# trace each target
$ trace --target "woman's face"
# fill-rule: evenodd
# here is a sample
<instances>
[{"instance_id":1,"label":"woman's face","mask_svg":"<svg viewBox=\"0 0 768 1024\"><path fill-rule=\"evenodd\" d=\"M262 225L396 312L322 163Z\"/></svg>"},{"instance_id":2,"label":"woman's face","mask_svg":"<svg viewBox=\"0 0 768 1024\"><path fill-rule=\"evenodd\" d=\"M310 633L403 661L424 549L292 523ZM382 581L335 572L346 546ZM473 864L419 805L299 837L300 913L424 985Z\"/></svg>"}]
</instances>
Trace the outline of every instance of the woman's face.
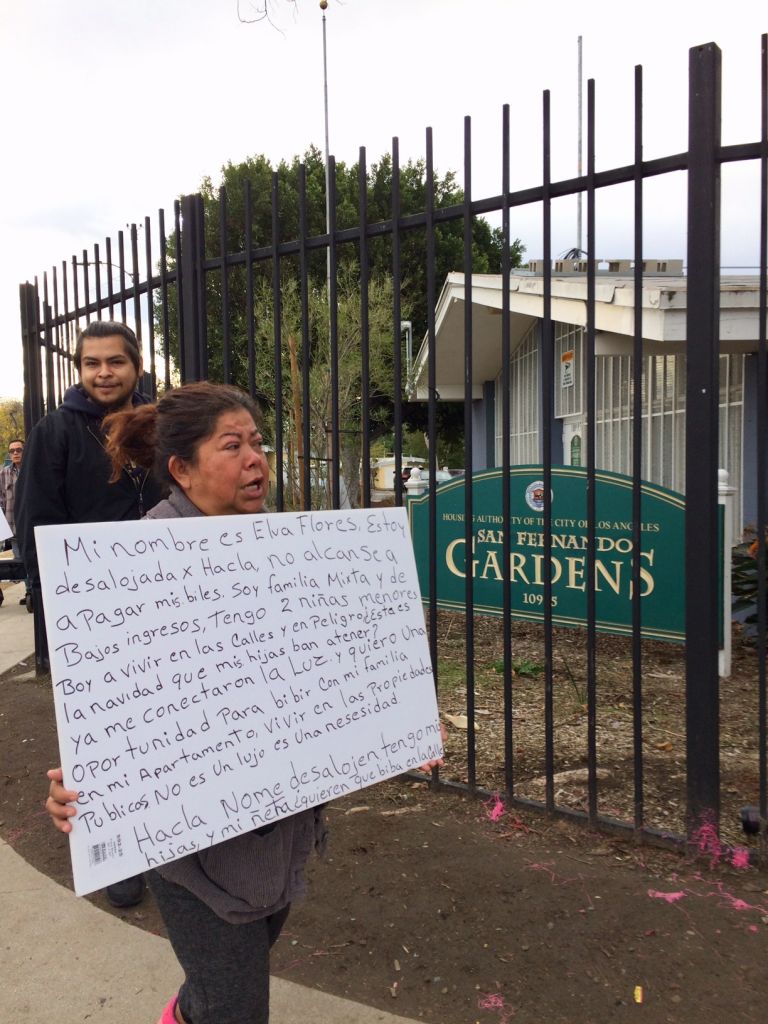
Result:
<instances>
[{"instance_id":1,"label":"woman's face","mask_svg":"<svg viewBox=\"0 0 768 1024\"><path fill-rule=\"evenodd\" d=\"M261 445L262 439L249 412L241 407L221 413L217 421L212 435L200 444L194 464L187 463L175 456L168 462L171 474L195 506L206 515L227 515L262 512L269 485L269 468Z\"/></svg>"}]
</instances>

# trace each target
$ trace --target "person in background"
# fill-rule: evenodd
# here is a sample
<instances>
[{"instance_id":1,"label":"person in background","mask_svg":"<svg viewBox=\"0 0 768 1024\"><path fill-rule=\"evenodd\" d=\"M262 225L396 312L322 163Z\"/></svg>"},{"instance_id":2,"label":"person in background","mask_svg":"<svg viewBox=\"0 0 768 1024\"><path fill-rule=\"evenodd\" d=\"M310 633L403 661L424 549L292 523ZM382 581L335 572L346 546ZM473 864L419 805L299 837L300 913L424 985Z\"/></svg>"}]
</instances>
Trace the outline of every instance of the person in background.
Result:
<instances>
[{"instance_id":1,"label":"person in background","mask_svg":"<svg viewBox=\"0 0 768 1024\"><path fill-rule=\"evenodd\" d=\"M21 558L18 540L16 534L16 512L17 506L15 493L24 450L24 441L20 438L14 438L9 442L8 452L11 464L0 467L0 508L4 514L10 528L13 532L11 543L13 558L17 560ZM30 581L26 579L26 595L19 600L19 604L26 604L31 611L31 604Z\"/></svg>"},{"instance_id":2,"label":"person in background","mask_svg":"<svg viewBox=\"0 0 768 1024\"><path fill-rule=\"evenodd\" d=\"M41 525L130 520L139 519L163 497L165 490L149 470L127 464L117 479L112 480L112 465L106 451L103 421L107 414L144 405L148 401L136 390L142 370L141 352L134 331L122 322L94 320L79 332L73 360L81 381L67 390L60 408L42 418L29 433L16 491L16 525L21 554L32 588L33 602L39 615L43 613L34 529ZM139 876L107 887L107 897L114 907L129 907L141 901L144 891L144 880ZM38 659L45 667L47 651Z\"/></svg>"}]
</instances>

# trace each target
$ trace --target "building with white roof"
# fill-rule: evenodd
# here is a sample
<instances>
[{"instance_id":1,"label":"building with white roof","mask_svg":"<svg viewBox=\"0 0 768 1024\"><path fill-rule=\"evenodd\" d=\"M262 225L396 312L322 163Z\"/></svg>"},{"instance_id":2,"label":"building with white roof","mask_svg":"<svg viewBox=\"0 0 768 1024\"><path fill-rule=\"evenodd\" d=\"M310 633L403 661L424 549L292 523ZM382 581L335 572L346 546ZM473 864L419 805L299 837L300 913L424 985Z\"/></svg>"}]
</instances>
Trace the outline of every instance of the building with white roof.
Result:
<instances>
[{"instance_id":1,"label":"building with white roof","mask_svg":"<svg viewBox=\"0 0 768 1024\"><path fill-rule=\"evenodd\" d=\"M646 261L642 286L643 386L643 478L682 493L685 487L685 371L687 284L680 260ZM722 277L720 292L720 465L727 470L736 492L735 533L756 519L756 440L757 353L759 334L759 281L756 276ZM615 260L595 275L595 467L627 474L632 473L633 357L635 322L635 286L630 262ZM586 260L555 261L551 278L551 312L554 336L552 463L586 464L586 354L587 290ZM510 330L511 462L515 464L542 462L540 344L544 305L544 282L541 261L533 261L528 271L515 271L509 280ZM477 470L502 464L502 275L473 275L471 286L473 346L471 391L473 406L473 468ZM436 305L435 386L441 401L464 401L464 372L465 284L463 273L450 273ZM425 338L414 363L415 398L427 400L427 343Z\"/></svg>"}]
</instances>

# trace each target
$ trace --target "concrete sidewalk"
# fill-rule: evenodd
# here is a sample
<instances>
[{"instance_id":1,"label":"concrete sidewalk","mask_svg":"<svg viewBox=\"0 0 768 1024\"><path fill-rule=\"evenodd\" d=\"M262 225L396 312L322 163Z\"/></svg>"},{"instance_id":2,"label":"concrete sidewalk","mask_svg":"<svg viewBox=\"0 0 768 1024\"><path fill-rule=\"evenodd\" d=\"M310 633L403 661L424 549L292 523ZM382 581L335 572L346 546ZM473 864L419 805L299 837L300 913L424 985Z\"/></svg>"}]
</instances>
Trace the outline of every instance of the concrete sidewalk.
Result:
<instances>
[{"instance_id":1,"label":"concrete sidewalk","mask_svg":"<svg viewBox=\"0 0 768 1024\"><path fill-rule=\"evenodd\" d=\"M3 928L0 943L0 1020L5 1024L35 1024L50 1019L62 1024L97 1021L101 1024L154 1024L183 977L168 941L108 915L31 867L6 844L0 840L0 919ZM272 979L271 1020L277 1024L405 1024L406 1019L279 979ZM0 674L18 665L16 677L34 674L33 617L17 602L24 594L23 583L4 588L5 600L0 610ZM44 765L40 765L41 793L44 789Z\"/></svg>"},{"instance_id":2,"label":"concrete sidewalk","mask_svg":"<svg viewBox=\"0 0 768 1024\"><path fill-rule=\"evenodd\" d=\"M19 601L25 597L25 587L23 583L10 584L2 584L4 601L0 609L0 674L24 662L20 668L22 672L26 670L34 675L34 618Z\"/></svg>"}]
</instances>

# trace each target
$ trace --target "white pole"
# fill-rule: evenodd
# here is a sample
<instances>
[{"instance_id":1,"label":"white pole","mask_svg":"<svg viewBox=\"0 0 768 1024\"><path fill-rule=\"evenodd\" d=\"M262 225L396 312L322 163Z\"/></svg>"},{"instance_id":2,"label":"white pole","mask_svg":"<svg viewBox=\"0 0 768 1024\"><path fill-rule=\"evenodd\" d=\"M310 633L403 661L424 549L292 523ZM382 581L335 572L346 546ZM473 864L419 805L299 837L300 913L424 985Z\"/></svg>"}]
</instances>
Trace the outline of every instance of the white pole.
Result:
<instances>
[{"instance_id":1,"label":"white pole","mask_svg":"<svg viewBox=\"0 0 768 1024\"><path fill-rule=\"evenodd\" d=\"M577 176L582 177L582 131L583 115L582 111L583 95L582 50L582 36L578 35L578 84L577 88L578 102L578 142L577 165ZM577 246L580 258L582 247L582 192L577 193Z\"/></svg>"},{"instance_id":2,"label":"white pole","mask_svg":"<svg viewBox=\"0 0 768 1024\"><path fill-rule=\"evenodd\" d=\"M724 469L718 469L718 503L724 506L723 521L723 564L722 568L723 590L722 600L723 612L723 645L718 654L718 673L721 678L728 678L731 673L731 600L732 572L730 552L732 544L733 524L733 505L735 488L730 485L728 472Z\"/></svg>"}]
</instances>

